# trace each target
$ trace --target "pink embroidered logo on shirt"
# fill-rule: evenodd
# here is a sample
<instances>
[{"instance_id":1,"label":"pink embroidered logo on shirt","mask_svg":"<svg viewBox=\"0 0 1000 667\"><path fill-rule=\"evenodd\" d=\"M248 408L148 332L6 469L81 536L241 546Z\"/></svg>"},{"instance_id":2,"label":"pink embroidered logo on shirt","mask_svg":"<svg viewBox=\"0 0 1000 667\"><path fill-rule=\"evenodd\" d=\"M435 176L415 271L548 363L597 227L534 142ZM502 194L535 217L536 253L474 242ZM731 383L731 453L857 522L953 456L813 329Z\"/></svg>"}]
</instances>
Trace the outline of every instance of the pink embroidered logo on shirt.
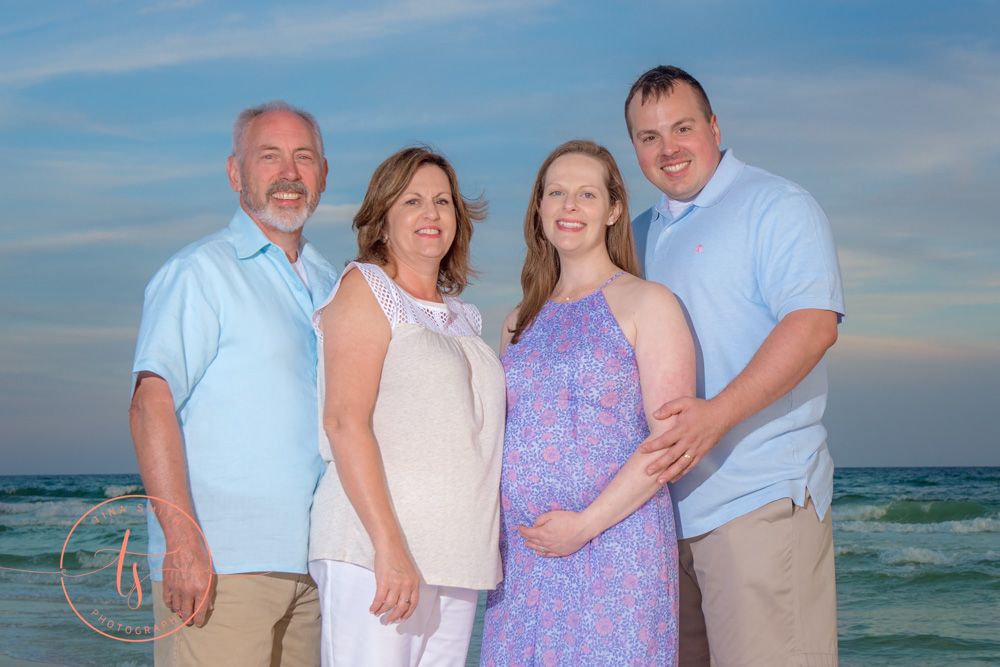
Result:
<instances>
[{"instance_id":1,"label":"pink embroidered logo on shirt","mask_svg":"<svg viewBox=\"0 0 1000 667\"><path fill-rule=\"evenodd\" d=\"M703 245L702 244L698 244L695 249L696 254L697 253L701 253L703 249Z\"/></svg>"}]
</instances>

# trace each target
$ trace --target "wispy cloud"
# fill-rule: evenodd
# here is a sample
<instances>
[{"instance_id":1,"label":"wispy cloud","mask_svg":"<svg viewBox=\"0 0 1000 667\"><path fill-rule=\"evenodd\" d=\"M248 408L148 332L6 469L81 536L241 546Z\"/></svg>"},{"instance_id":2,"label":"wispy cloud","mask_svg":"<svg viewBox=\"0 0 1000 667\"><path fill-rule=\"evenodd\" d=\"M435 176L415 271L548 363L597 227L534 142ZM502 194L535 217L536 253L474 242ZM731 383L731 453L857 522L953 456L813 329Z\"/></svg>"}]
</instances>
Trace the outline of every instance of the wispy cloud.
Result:
<instances>
[{"instance_id":1,"label":"wispy cloud","mask_svg":"<svg viewBox=\"0 0 1000 667\"><path fill-rule=\"evenodd\" d=\"M884 63L846 61L825 72L782 72L730 78L725 84L725 97L719 110L725 144L727 128L737 128L743 140L781 150L794 150L804 162L813 162L825 171L845 169L845 175L864 175L881 184L899 177L928 174L958 180L971 175L981 162L995 159L1000 149L1000 67L1000 55L994 51L949 50L937 53L925 67Z\"/></svg>"},{"instance_id":2,"label":"wispy cloud","mask_svg":"<svg viewBox=\"0 0 1000 667\"><path fill-rule=\"evenodd\" d=\"M910 360L921 362L932 360L989 359L996 361L1000 360L1000 342L984 342L972 345L965 343L960 344L919 340L899 337L889 338L841 335L829 354L835 357L855 360L874 359L881 360L885 359Z\"/></svg>"},{"instance_id":3,"label":"wispy cloud","mask_svg":"<svg viewBox=\"0 0 1000 667\"><path fill-rule=\"evenodd\" d=\"M180 220L173 219L158 223L150 223L121 228L60 231L29 236L0 242L0 256L9 255L58 253L68 250L80 250L97 246L140 245L144 246L163 245L177 249L206 234L223 226L227 222L216 215L202 215Z\"/></svg>"},{"instance_id":4,"label":"wispy cloud","mask_svg":"<svg viewBox=\"0 0 1000 667\"><path fill-rule=\"evenodd\" d=\"M11 96L0 99L0 128L21 128L35 126L42 126L99 135L133 139L141 136L139 132L131 128L112 125L95 120L80 111L53 108L25 99L18 99Z\"/></svg>"},{"instance_id":5,"label":"wispy cloud","mask_svg":"<svg viewBox=\"0 0 1000 667\"><path fill-rule=\"evenodd\" d=\"M342 12L324 3L309 7L297 6L292 17L284 8L238 16L230 16L228 21L189 20L180 25L150 26L145 18L136 23L135 10L122 5L99 12L87 21L91 36L68 43L35 44L29 49L18 40L10 40L5 48L0 47L0 84L26 86L57 77L75 74L109 74L140 71L144 69L224 59L273 58L273 48L262 45L280 45L283 57L339 58L405 33L409 34L430 23L438 27L445 23L478 20L491 16L515 16L534 11L550 2L546 0L515 0L504 2L493 0L408 0L377 5L360 11ZM164 3L175 9L185 9L177 3Z\"/></svg>"}]
</instances>

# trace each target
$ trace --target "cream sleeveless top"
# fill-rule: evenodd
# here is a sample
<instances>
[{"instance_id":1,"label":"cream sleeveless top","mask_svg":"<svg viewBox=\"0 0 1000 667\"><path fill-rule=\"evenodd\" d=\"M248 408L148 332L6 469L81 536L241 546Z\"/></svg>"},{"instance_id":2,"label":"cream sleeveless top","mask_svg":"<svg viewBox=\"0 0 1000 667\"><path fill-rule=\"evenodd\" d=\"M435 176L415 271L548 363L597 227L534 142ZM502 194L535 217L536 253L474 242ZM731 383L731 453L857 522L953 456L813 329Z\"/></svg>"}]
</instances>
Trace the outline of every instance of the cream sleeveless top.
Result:
<instances>
[{"instance_id":1,"label":"cream sleeveless top","mask_svg":"<svg viewBox=\"0 0 1000 667\"><path fill-rule=\"evenodd\" d=\"M383 365L373 418L373 430L379 446L392 507L403 534L406 545L424 584L492 590L503 577L499 551L499 490L505 410L505 383L503 369L494 351L481 339L481 317L476 307L457 298L444 295L444 305L420 301L400 289L378 265L351 262L314 318L319 346L319 397L322 414L325 392L320 312L333 298L345 274L356 269L365 277L391 325L391 338ZM317 489L312 507L309 558L350 562L374 570L374 546L342 487L326 435L321 427L319 448L328 465Z\"/></svg>"}]
</instances>

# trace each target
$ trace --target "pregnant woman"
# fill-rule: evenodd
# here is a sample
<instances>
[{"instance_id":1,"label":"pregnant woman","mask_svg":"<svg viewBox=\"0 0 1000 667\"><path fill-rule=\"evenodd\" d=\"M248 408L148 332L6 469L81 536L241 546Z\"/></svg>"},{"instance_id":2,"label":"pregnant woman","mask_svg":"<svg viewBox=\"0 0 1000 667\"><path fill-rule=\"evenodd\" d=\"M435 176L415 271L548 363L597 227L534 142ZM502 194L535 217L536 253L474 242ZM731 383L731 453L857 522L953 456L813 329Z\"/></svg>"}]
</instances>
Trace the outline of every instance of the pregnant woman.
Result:
<instances>
[{"instance_id":1,"label":"pregnant woman","mask_svg":"<svg viewBox=\"0 0 1000 667\"><path fill-rule=\"evenodd\" d=\"M481 664L497 667L511 665L675 665L677 641L677 567L676 540L669 492L644 470L661 455L636 452L652 425L659 433L672 423L653 419L651 413L665 401L695 392L694 346L680 307L666 287L636 278L637 267L624 182L609 151L589 141L571 141L557 148L540 167L523 225L528 251L522 274L523 302L505 321L501 343L507 390L507 416L501 489L501 548L505 579L488 597Z\"/></svg>"}]
</instances>

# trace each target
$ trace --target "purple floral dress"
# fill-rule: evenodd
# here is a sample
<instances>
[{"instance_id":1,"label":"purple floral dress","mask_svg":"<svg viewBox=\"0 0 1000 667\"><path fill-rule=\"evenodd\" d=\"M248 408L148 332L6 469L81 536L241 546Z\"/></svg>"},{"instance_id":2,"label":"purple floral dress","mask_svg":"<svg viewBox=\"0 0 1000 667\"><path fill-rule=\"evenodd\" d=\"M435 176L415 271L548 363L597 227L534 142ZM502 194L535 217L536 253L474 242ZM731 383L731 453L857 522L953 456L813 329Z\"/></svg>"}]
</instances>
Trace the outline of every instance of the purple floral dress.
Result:
<instances>
[{"instance_id":1,"label":"purple floral dress","mask_svg":"<svg viewBox=\"0 0 1000 667\"><path fill-rule=\"evenodd\" d=\"M505 580L488 596L480 664L493 667L521 665L675 665L677 644L677 560L676 537L669 493L666 487L634 513L567 558L541 558L525 546L517 531L519 525L531 526L539 515L550 510L584 510L599 494L648 434L640 393L639 374L633 350L610 311L601 289L581 300L565 304L548 302L517 344L510 344L502 357L507 383L507 416L501 489L501 550Z\"/></svg>"}]
</instances>

